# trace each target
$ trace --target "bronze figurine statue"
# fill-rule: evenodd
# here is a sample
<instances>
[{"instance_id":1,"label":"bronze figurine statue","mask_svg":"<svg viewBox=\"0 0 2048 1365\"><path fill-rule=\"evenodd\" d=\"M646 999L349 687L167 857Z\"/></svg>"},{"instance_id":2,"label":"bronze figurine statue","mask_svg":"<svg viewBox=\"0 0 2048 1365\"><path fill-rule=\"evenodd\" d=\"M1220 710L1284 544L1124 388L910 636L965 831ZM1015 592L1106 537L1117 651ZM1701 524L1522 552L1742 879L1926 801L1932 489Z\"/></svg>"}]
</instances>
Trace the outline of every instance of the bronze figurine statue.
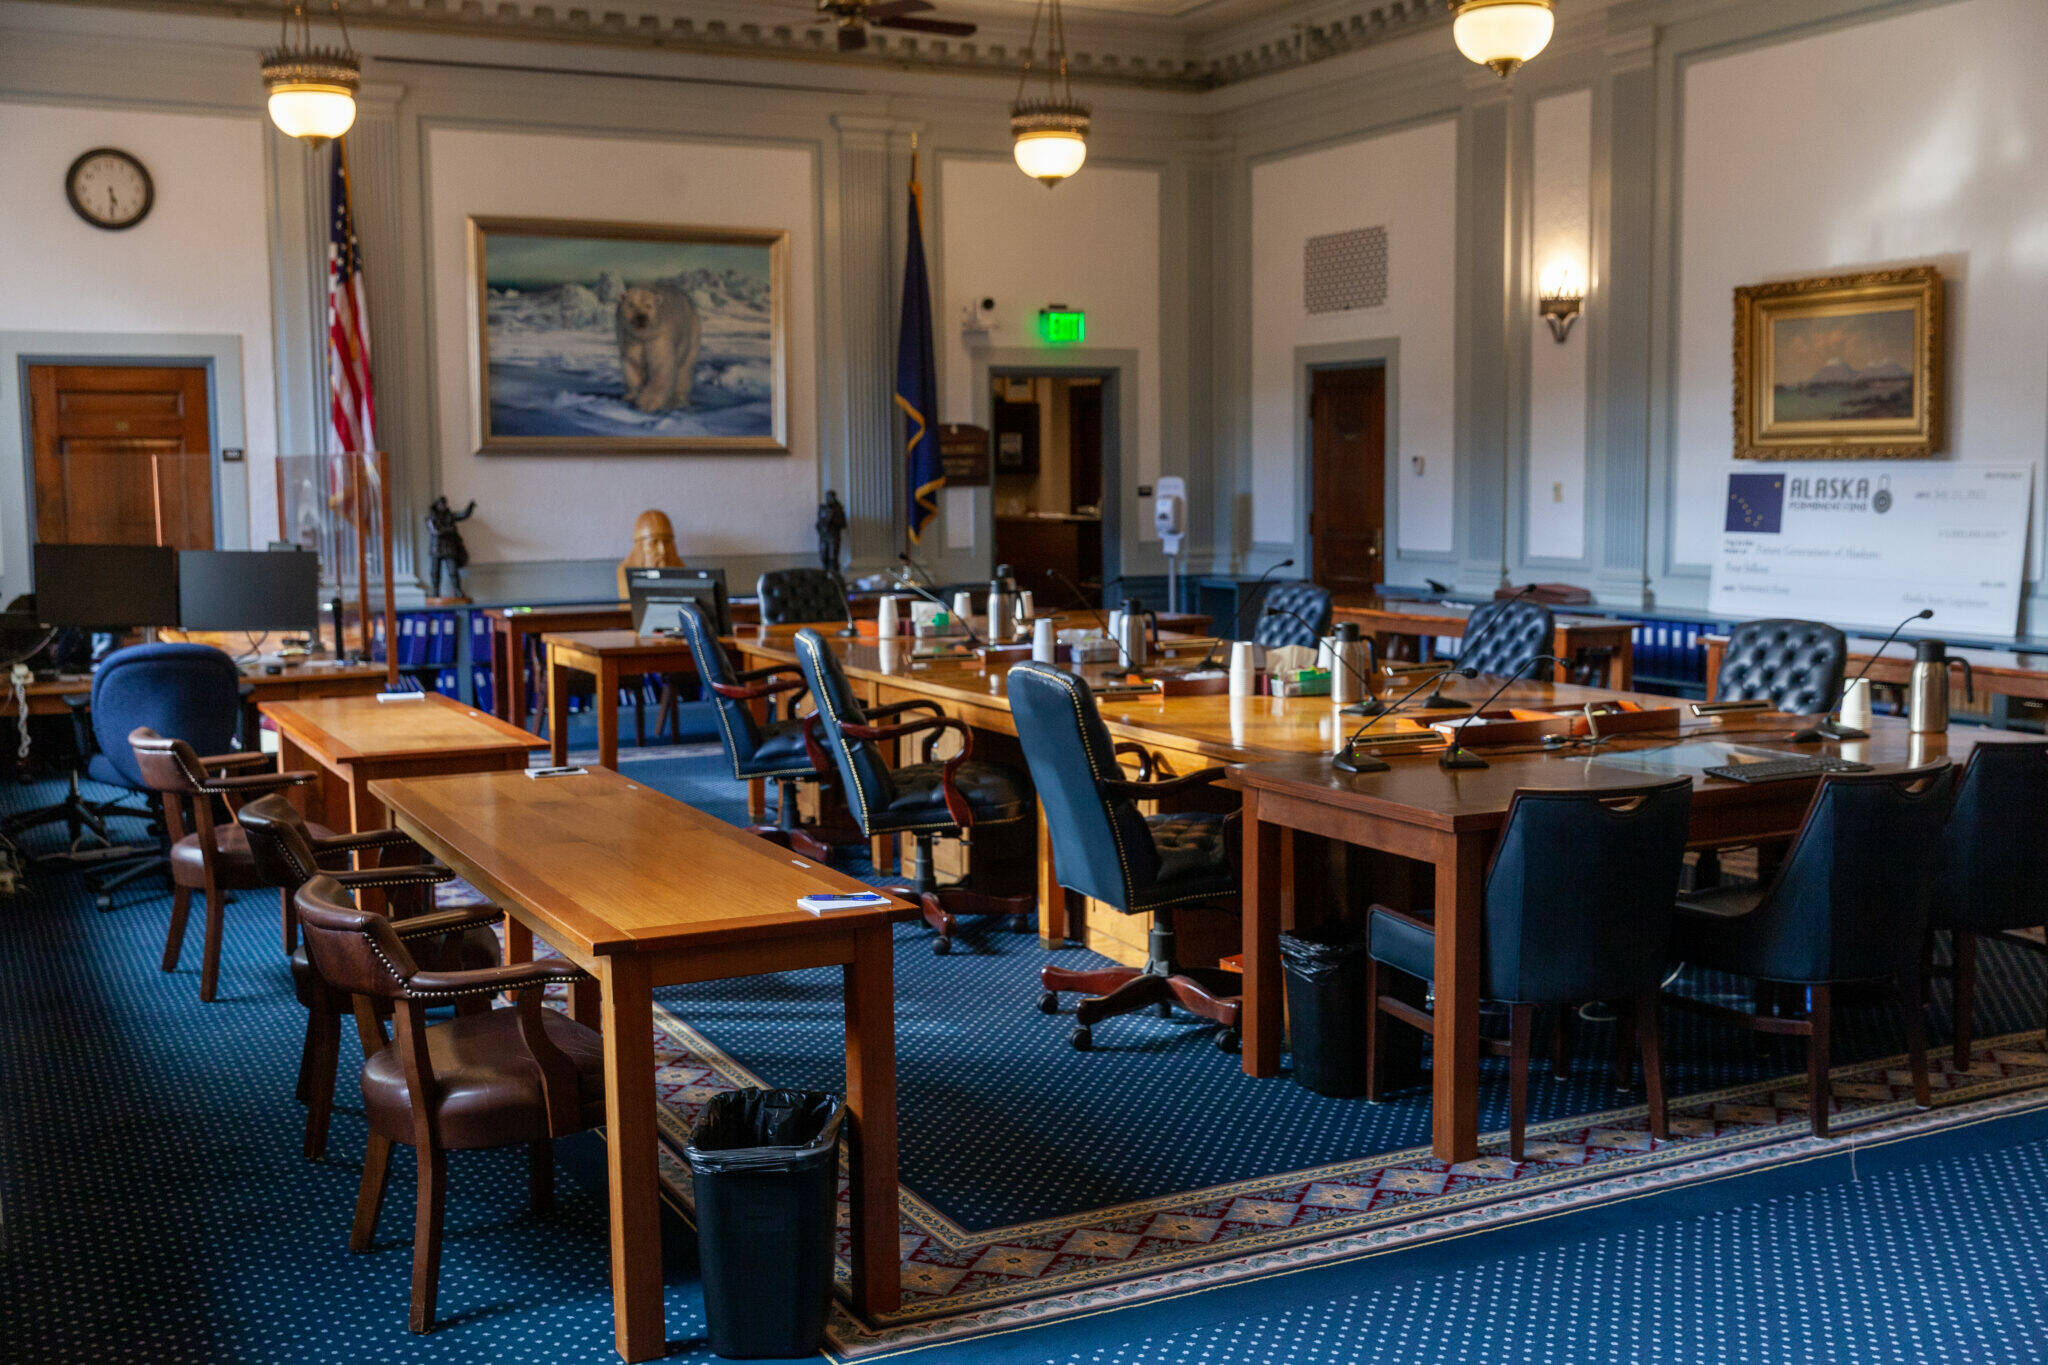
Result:
<instances>
[{"instance_id":1,"label":"bronze figurine statue","mask_svg":"<svg viewBox=\"0 0 2048 1365\"><path fill-rule=\"evenodd\" d=\"M433 533L431 552L432 559L430 600L442 602L465 602L469 600L463 592L460 572L468 563L468 553L457 525L473 515L476 505L474 498L461 513L455 513L444 494L436 498L427 511L426 520ZM444 566L450 574L452 594L444 599L441 592Z\"/></svg>"}]
</instances>

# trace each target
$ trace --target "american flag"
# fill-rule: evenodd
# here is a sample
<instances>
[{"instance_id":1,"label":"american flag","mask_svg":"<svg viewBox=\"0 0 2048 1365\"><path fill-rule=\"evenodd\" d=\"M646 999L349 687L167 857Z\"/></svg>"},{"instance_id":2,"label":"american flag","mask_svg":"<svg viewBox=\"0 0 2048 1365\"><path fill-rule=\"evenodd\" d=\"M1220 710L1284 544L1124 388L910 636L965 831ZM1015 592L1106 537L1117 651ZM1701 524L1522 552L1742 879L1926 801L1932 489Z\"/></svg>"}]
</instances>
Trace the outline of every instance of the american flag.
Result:
<instances>
[{"instance_id":1,"label":"american flag","mask_svg":"<svg viewBox=\"0 0 2048 1365\"><path fill-rule=\"evenodd\" d=\"M331 424L337 453L375 450L374 415L367 314L361 250L354 228L344 146L337 140L331 163L331 228L328 270L328 360Z\"/></svg>"}]
</instances>

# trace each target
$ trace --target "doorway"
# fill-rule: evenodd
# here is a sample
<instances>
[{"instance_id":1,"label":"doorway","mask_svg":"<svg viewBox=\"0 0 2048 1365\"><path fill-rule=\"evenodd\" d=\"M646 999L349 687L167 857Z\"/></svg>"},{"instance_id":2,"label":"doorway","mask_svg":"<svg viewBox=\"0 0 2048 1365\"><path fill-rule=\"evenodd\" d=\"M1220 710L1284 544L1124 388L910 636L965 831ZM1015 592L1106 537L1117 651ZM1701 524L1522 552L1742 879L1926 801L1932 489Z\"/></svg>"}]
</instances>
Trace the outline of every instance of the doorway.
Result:
<instances>
[{"instance_id":1,"label":"doorway","mask_svg":"<svg viewBox=\"0 0 2048 1365\"><path fill-rule=\"evenodd\" d=\"M1370 595L1384 579L1385 547L1386 367L1382 364L1314 368L1309 371L1308 417L1312 473L1309 531L1311 539L1311 578L1340 597Z\"/></svg>"},{"instance_id":2,"label":"doorway","mask_svg":"<svg viewBox=\"0 0 2048 1365\"><path fill-rule=\"evenodd\" d=\"M215 543L212 432L206 365L81 365L31 364L25 367L29 401L34 539L49 543L163 544L180 549L212 549Z\"/></svg>"},{"instance_id":3,"label":"doorway","mask_svg":"<svg viewBox=\"0 0 2048 1365\"><path fill-rule=\"evenodd\" d=\"M1100 606L1105 584L1115 576L1117 555L1105 538L1105 431L1110 429L1114 397L1112 381L1098 374L1005 372L990 376L990 400L992 456L993 563L1009 564L1020 587L1067 596L1051 574L1069 580L1089 606Z\"/></svg>"}]
</instances>

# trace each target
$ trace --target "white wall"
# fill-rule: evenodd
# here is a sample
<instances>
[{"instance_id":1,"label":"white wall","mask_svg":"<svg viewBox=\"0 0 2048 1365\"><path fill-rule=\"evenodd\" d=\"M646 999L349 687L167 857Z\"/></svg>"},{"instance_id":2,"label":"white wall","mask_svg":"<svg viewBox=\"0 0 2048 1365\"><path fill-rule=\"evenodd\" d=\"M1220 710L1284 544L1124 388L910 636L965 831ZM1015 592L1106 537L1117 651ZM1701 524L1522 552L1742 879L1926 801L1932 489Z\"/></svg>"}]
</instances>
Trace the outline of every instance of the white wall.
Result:
<instances>
[{"instance_id":1,"label":"white wall","mask_svg":"<svg viewBox=\"0 0 2048 1365\"><path fill-rule=\"evenodd\" d=\"M969 422L975 410L974 364L960 327L962 309L985 295L996 298L999 324L986 343L999 349L1038 348L1037 312L1057 302L1087 313L1085 347L1138 352L1138 392L1119 396L1137 404L1137 449L1124 449L1120 476L1126 503L1161 471L1160 222L1161 175L1156 171L1091 162L1076 177L1050 190L1020 173L1012 158L946 156L940 167L938 213L939 259L934 322L939 340L943 421ZM941 511L948 547L960 548L964 515L979 515L986 490L950 490ZM1147 521L1141 536L1156 541ZM1043 347L1049 358L1060 355L1059 348Z\"/></svg>"},{"instance_id":2,"label":"white wall","mask_svg":"<svg viewBox=\"0 0 2048 1365\"><path fill-rule=\"evenodd\" d=\"M248 488L231 466L222 482L224 514L254 525L217 527L220 544L244 543L250 529L258 544L275 534L275 493L271 479L277 440L264 124L256 113L240 117L0 102L0 333L117 333L138 338L134 353L161 356L143 338L221 335L239 338L243 372L217 376L217 395L233 409L213 413L221 443L248 449ZM151 214L132 229L112 233L86 224L70 208L65 192L65 173L77 154L104 145L132 152L151 172L156 198ZM7 592L27 589L11 580L26 563L27 524L18 399L6 403L4 421L13 429L0 439L0 507L7 509L0 535L10 578ZM0 392L11 396L15 377L7 375ZM79 348L107 355L107 346Z\"/></svg>"},{"instance_id":3,"label":"white wall","mask_svg":"<svg viewBox=\"0 0 2048 1365\"><path fill-rule=\"evenodd\" d=\"M1528 557L1578 560L1585 555L1585 486L1587 423L1587 333L1594 320L1582 317L1562 344L1556 342L1545 319L1529 317L1528 463L1525 549ZM1583 90L1541 99L1534 104L1531 250L1529 264L1531 287L1540 287L1544 272L1554 265L1567 266L1582 286L1589 279L1592 93Z\"/></svg>"},{"instance_id":4,"label":"white wall","mask_svg":"<svg viewBox=\"0 0 2048 1365\"><path fill-rule=\"evenodd\" d=\"M684 559L715 562L725 554L808 554L817 499L817 171L810 151L760 144L725 144L436 128L428 136L427 155L439 487L456 506L476 498L479 512L463 529L477 562L601 559L625 554L636 514L652 506L670 514ZM789 455L586 456L477 455L472 442L474 386L472 301L467 266L466 222L470 216L515 216L672 224L780 228L789 230L788 387Z\"/></svg>"},{"instance_id":5,"label":"white wall","mask_svg":"<svg viewBox=\"0 0 2048 1365\"><path fill-rule=\"evenodd\" d=\"M1264 544L1295 540L1296 474L1295 349L1302 346L1387 338L1399 340L1398 407L1387 458L1398 465L1399 524L1389 528L1394 544L1402 552L1445 552L1453 549L1455 244L1457 132L1454 120L1442 120L1397 132L1257 164L1251 174L1251 280L1253 539ZM1388 228L1390 277L1387 304L1378 308L1308 316L1303 295L1303 251L1308 237L1377 225Z\"/></svg>"},{"instance_id":6,"label":"white wall","mask_svg":"<svg viewBox=\"0 0 2048 1365\"><path fill-rule=\"evenodd\" d=\"M1769 280L1861 271L1893 264L1938 263L1949 284L1949 459L2043 463L2048 434L2048 91L2039 79L2040 54L2048 49L2048 6L2037 0L1965 0L1698 64L1685 75L1672 559L1696 566L1711 558L1721 518L1723 477L1731 465L1732 289ZM2036 475L2035 537L2039 545L2043 478Z\"/></svg>"}]
</instances>

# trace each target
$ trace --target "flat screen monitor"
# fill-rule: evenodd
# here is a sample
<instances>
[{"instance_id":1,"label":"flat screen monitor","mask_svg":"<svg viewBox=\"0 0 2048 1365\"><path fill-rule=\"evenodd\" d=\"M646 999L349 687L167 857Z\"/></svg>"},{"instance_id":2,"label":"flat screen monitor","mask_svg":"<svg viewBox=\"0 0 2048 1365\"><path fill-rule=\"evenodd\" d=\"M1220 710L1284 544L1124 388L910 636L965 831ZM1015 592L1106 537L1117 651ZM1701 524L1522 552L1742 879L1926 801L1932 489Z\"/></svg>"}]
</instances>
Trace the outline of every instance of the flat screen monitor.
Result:
<instances>
[{"instance_id":1,"label":"flat screen monitor","mask_svg":"<svg viewBox=\"0 0 2048 1365\"><path fill-rule=\"evenodd\" d=\"M178 625L178 551L164 546L37 543L33 550L36 611L44 625L106 631Z\"/></svg>"},{"instance_id":2,"label":"flat screen monitor","mask_svg":"<svg viewBox=\"0 0 2048 1365\"><path fill-rule=\"evenodd\" d=\"M634 629L642 635L680 629L680 615L676 607L683 602L694 602L708 617L718 635L730 635L732 624L724 572L721 568L639 568L626 570Z\"/></svg>"},{"instance_id":3,"label":"flat screen monitor","mask_svg":"<svg viewBox=\"0 0 2048 1365\"><path fill-rule=\"evenodd\" d=\"M314 633L319 630L319 557L303 550L281 551L181 551L178 557L179 624L186 629L213 631L294 631Z\"/></svg>"}]
</instances>

